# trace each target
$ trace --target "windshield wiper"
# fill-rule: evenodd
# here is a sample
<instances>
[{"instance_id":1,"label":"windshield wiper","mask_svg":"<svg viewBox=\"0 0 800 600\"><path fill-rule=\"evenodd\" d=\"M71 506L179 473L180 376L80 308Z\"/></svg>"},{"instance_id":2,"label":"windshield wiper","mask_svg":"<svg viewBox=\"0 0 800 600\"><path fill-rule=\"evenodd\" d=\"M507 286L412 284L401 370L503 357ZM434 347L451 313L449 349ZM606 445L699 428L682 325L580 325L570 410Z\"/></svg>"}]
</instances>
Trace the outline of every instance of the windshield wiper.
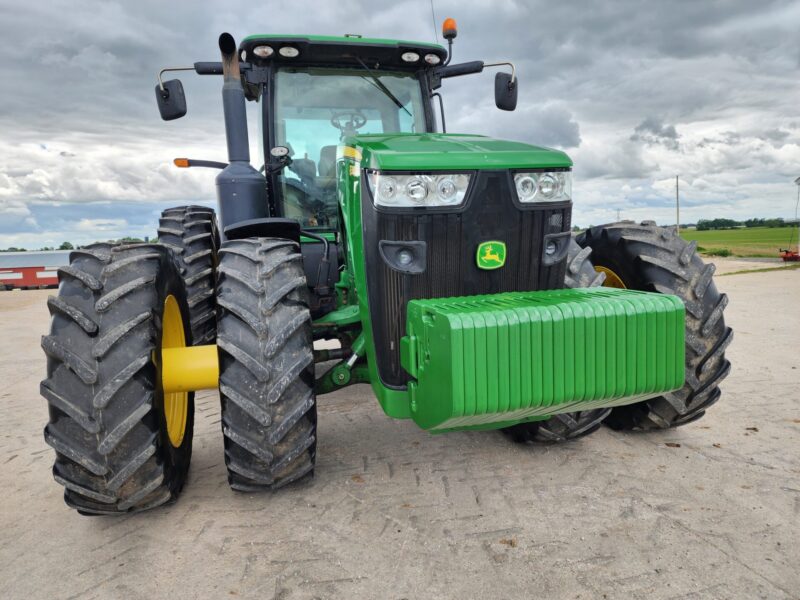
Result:
<instances>
[{"instance_id":1,"label":"windshield wiper","mask_svg":"<svg viewBox=\"0 0 800 600\"><path fill-rule=\"evenodd\" d=\"M376 87L395 103L397 107L405 111L409 116L413 116L411 113L401 102L372 71L359 57L354 57L369 74L372 81Z\"/></svg>"}]
</instances>

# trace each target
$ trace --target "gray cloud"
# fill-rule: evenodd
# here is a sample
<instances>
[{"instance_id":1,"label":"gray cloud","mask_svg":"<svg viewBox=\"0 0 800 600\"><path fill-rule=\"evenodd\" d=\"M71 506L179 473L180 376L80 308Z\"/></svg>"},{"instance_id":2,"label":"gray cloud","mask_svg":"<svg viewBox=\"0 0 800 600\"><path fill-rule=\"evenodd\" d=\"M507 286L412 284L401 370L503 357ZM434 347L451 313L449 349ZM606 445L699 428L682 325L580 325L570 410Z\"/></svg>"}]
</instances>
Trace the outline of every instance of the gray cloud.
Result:
<instances>
[{"instance_id":1,"label":"gray cloud","mask_svg":"<svg viewBox=\"0 0 800 600\"><path fill-rule=\"evenodd\" d=\"M632 141L641 141L650 144L661 144L671 150L677 150L679 146L678 140L680 136L677 131L674 125L666 125L659 119L655 117L647 117L635 127L634 132L629 139Z\"/></svg>"}]
</instances>

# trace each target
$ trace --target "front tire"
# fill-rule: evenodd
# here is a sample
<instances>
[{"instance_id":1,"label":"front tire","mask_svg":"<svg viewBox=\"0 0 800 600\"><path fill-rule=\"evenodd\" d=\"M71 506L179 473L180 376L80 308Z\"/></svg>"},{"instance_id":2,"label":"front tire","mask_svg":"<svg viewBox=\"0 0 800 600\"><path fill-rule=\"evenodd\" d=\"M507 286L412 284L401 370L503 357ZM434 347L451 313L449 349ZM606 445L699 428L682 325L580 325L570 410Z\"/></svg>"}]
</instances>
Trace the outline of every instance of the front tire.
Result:
<instances>
[{"instance_id":1,"label":"front tire","mask_svg":"<svg viewBox=\"0 0 800 600\"><path fill-rule=\"evenodd\" d=\"M687 242L678 236L674 228L657 227L654 222L623 222L592 228L578 237L579 244L585 248L591 248L594 265L607 273L606 284L613 282L619 287L677 295L686 306L686 351L685 384L681 389L646 401L614 408L605 423L615 429L648 430L676 427L699 419L720 397L719 383L730 373L730 364L724 353L733 338L732 330L725 325L723 313L728 301L727 296L718 291L713 281L714 265L705 263L696 253L696 242Z\"/></svg>"},{"instance_id":2,"label":"front tire","mask_svg":"<svg viewBox=\"0 0 800 600\"><path fill-rule=\"evenodd\" d=\"M217 300L219 308L217 342L220 352L220 390L226 465L230 487L239 491L272 490L313 474L316 452L316 403L314 391L314 368L308 292L299 245L291 240L267 238L226 241L220 251Z\"/></svg>"},{"instance_id":3,"label":"front tire","mask_svg":"<svg viewBox=\"0 0 800 600\"><path fill-rule=\"evenodd\" d=\"M178 398L162 393L159 376L161 347L191 344L185 288L171 252L157 244L114 247L102 243L71 252L69 266L59 269L59 293L47 300L52 317L50 333L42 338L42 346L47 356L47 377L39 387L49 406L49 421L44 432L45 440L56 452L53 476L65 489L65 502L83 514L117 514L148 509L175 500L185 483L191 457L194 407L192 393ZM170 330L183 338L168 344L171 333L164 334L164 322L172 322Z\"/></svg>"}]
</instances>

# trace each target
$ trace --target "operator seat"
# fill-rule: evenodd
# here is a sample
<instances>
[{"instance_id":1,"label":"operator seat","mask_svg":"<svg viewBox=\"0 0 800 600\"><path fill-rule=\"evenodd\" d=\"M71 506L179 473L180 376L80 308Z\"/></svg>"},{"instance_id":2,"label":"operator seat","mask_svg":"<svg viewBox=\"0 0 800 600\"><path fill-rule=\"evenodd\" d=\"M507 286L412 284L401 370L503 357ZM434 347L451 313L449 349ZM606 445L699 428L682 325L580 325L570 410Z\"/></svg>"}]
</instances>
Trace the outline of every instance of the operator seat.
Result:
<instances>
[{"instance_id":1,"label":"operator seat","mask_svg":"<svg viewBox=\"0 0 800 600\"><path fill-rule=\"evenodd\" d=\"M326 145L321 148L318 168L319 176L326 178L335 178L336 172L336 155L337 145Z\"/></svg>"},{"instance_id":2,"label":"operator seat","mask_svg":"<svg viewBox=\"0 0 800 600\"><path fill-rule=\"evenodd\" d=\"M320 159L318 165L318 169L319 175L316 180L319 189L327 193L330 190L334 189L336 185L336 155L337 145L328 145L322 147L320 153Z\"/></svg>"},{"instance_id":3,"label":"operator seat","mask_svg":"<svg viewBox=\"0 0 800 600\"><path fill-rule=\"evenodd\" d=\"M296 173L305 185L310 187L315 185L315 180L317 168L313 160L306 158L298 158L292 160L292 162L289 166L290 169Z\"/></svg>"}]
</instances>

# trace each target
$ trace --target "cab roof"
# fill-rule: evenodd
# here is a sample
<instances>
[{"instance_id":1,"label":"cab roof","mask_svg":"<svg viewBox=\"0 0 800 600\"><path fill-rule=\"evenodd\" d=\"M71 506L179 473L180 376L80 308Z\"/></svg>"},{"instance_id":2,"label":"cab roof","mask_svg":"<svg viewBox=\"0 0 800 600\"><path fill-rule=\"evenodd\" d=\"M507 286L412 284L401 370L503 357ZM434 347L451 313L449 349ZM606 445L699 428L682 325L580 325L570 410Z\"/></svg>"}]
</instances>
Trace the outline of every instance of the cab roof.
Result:
<instances>
[{"instance_id":1,"label":"cab roof","mask_svg":"<svg viewBox=\"0 0 800 600\"><path fill-rule=\"evenodd\" d=\"M416 70L430 66L424 59L425 54L435 54L443 63L448 53L441 45L431 43L352 36L335 36L258 34L246 37L240 44L240 52L245 51L245 61L261 65L272 63L283 65L317 65L360 66L359 59L372 68L390 68ZM273 49L273 53L269 58L263 59L256 56L252 51L256 46L267 45ZM299 53L295 58L283 57L278 50L285 45L298 49ZM400 57L407 52L413 52L419 55L419 61L407 62Z\"/></svg>"}]
</instances>

